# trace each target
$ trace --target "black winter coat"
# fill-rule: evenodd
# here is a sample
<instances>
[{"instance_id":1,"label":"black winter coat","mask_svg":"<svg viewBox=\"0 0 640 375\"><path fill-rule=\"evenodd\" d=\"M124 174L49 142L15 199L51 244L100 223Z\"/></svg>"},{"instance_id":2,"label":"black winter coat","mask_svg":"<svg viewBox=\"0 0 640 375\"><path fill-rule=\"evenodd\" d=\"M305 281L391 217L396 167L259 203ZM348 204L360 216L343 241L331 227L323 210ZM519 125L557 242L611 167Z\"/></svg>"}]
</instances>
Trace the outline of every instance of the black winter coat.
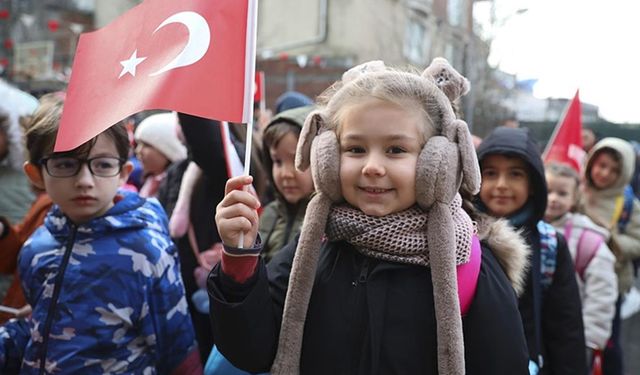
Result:
<instances>
[{"instance_id":1,"label":"black winter coat","mask_svg":"<svg viewBox=\"0 0 640 375\"><path fill-rule=\"evenodd\" d=\"M524 231L527 243L531 248L531 264L526 275L526 285L524 293L519 297L519 307L527 339L531 359L535 361L542 355L542 368L539 375L580 375L586 373L586 353L580 296L575 276L574 266L563 236L558 232L556 267L551 284L545 291L540 284L540 237L536 224L542 219L547 206L547 189L543 164L537 143L529 133L528 129L499 127L494 130L481 144L477 151L480 164L487 156L496 154L519 158L528 165L530 182L530 197L523 207L517 212L508 217L513 226ZM534 299L534 294L540 293L540 297ZM534 318L537 311L540 315L539 319ZM540 321L537 329L536 321Z\"/></svg>"},{"instance_id":2,"label":"black winter coat","mask_svg":"<svg viewBox=\"0 0 640 375\"><path fill-rule=\"evenodd\" d=\"M159 188L158 198L170 218L179 194L182 177L190 161L193 160L202 170L202 175L195 184L190 201L190 222L194 230L198 251L205 251L221 240L216 228L214 219L216 206L224 196L224 188L228 174L223 149L223 142L219 122L185 114L179 113L179 118L189 151L189 158L177 164L172 164L167 172L167 176ZM187 234L179 238L173 238L179 250L180 267L188 304L196 334L202 360L206 361L214 344L214 336L212 332L210 320L207 314L202 314L196 309L191 297L198 289L194 276L194 269L199 266Z\"/></svg>"},{"instance_id":3,"label":"black winter coat","mask_svg":"<svg viewBox=\"0 0 640 375\"><path fill-rule=\"evenodd\" d=\"M437 374L436 322L430 268L388 262L364 256L346 242L330 242L323 246L305 325L301 362L301 374ZM256 274L244 284L235 283L216 266L210 275L208 285L211 303L211 313L216 341L221 352L236 366L251 372L268 371L275 356L280 324L289 275L296 244L293 243L281 250L266 267L261 260ZM528 374L528 355L514 291L494 255L487 247L483 246L481 269L474 300L463 322L467 374L518 375Z\"/></svg>"}]
</instances>

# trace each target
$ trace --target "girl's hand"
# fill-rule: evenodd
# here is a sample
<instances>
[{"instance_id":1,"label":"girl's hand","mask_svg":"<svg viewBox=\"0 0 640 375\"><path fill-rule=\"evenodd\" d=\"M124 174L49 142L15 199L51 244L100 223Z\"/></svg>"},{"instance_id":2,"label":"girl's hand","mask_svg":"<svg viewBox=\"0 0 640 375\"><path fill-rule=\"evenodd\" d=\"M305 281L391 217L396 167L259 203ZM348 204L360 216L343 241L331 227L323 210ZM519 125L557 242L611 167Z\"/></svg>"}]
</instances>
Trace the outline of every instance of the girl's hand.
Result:
<instances>
[{"instance_id":1,"label":"girl's hand","mask_svg":"<svg viewBox=\"0 0 640 375\"><path fill-rule=\"evenodd\" d=\"M237 247L242 234L244 234L243 248L252 248L257 237L258 227L259 220L257 210L260 206L259 200L253 195L243 188L252 183L253 176L239 176L228 180L225 187L225 198L217 205L215 219L217 228L223 243L228 246Z\"/></svg>"},{"instance_id":2,"label":"girl's hand","mask_svg":"<svg viewBox=\"0 0 640 375\"><path fill-rule=\"evenodd\" d=\"M23 318L28 316L32 313L32 309L30 305L28 304L19 309L15 316L18 318Z\"/></svg>"}]
</instances>

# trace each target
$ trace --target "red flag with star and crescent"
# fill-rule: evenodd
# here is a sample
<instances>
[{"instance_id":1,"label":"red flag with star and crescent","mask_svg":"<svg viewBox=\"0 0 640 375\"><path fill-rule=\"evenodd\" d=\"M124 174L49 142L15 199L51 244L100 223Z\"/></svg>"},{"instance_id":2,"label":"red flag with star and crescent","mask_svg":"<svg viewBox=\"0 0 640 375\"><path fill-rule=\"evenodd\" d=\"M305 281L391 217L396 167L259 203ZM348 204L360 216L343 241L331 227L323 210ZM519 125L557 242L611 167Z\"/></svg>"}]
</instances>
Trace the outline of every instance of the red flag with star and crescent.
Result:
<instances>
[{"instance_id":1,"label":"red flag with star and crescent","mask_svg":"<svg viewBox=\"0 0 640 375\"><path fill-rule=\"evenodd\" d=\"M578 90L573 98L569 103L564 114L556 126L547 146L543 154L543 159L545 163L554 161L567 164L580 173L585 155L583 148L581 133L582 133L581 106Z\"/></svg>"},{"instance_id":2,"label":"red flag with star and crescent","mask_svg":"<svg viewBox=\"0 0 640 375\"><path fill-rule=\"evenodd\" d=\"M56 152L74 149L126 117L143 110L154 109L168 109L217 120L244 123L250 122L253 112L253 84L255 73L255 52L257 0L146 0L100 30L80 35L55 148Z\"/></svg>"}]
</instances>

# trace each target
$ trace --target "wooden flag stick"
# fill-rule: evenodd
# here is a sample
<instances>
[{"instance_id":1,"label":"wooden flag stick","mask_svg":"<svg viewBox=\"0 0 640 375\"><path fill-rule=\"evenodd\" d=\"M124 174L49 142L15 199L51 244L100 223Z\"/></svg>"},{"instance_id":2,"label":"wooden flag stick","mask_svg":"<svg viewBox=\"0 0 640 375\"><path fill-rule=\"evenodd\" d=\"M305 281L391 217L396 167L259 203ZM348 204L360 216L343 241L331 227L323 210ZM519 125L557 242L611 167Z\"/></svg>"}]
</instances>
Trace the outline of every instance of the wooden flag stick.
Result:
<instances>
[{"instance_id":1,"label":"wooden flag stick","mask_svg":"<svg viewBox=\"0 0 640 375\"><path fill-rule=\"evenodd\" d=\"M7 314L17 315L19 312L19 310L14 308L2 305L0 305L0 312L9 313Z\"/></svg>"}]
</instances>

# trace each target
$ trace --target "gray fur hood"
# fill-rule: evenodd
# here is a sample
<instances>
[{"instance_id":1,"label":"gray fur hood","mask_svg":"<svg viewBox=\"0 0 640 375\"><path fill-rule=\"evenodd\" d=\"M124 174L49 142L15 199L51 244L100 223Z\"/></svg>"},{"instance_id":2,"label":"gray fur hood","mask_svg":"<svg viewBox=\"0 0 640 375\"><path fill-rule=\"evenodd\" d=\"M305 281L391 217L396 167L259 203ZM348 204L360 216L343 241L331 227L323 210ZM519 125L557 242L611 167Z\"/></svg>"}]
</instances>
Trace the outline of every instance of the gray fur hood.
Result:
<instances>
[{"instance_id":1,"label":"gray fur hood","mask_svg":"<svg viewBox=\"0 0 640 375\"><path fill-rule=\"evenodd\" d=\"M478 235L481 241L484 241L488 245L499 262L517 294L520 296L525 289L526 275L529 265L529 259L530 249L520 231L513 228L506 219L497 219L485 214L479 214L476 220L478 227Z\"/></svg>"}]
</instances>

